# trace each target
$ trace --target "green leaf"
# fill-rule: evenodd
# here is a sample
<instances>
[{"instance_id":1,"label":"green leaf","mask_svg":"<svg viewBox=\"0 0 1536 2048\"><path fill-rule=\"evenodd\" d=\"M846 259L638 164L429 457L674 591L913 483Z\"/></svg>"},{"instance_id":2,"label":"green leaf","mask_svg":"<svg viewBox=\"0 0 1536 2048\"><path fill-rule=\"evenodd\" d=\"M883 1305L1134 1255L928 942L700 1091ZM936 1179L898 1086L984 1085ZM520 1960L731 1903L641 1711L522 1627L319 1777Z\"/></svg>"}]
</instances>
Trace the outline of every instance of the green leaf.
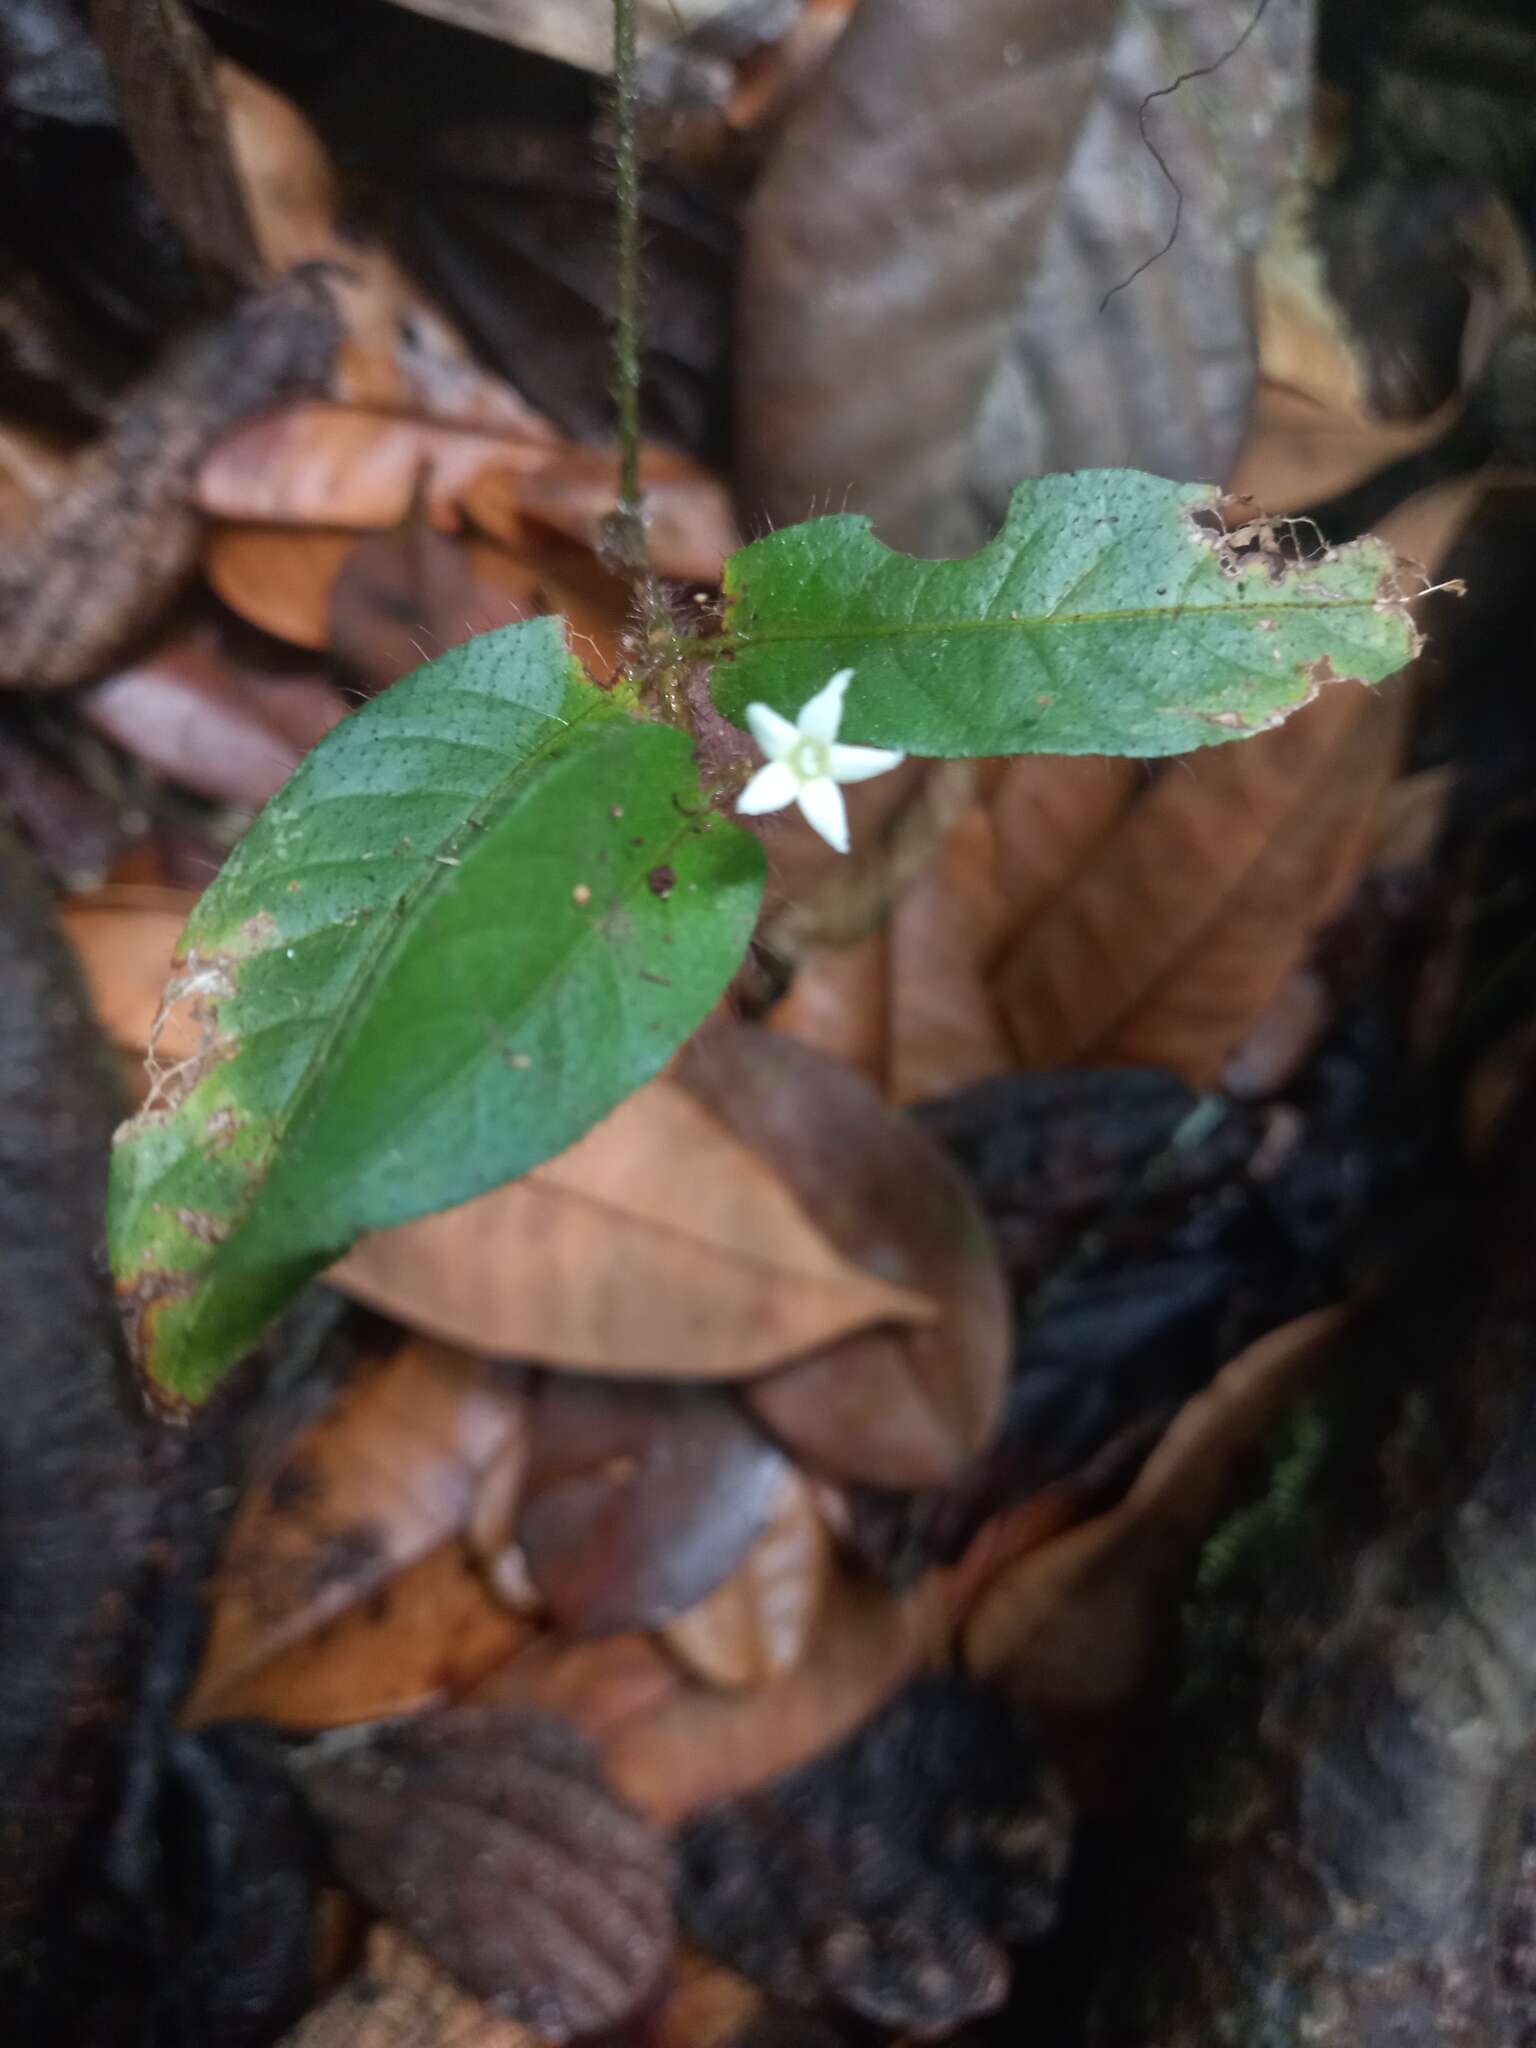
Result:
<instances>
[{"instance_id":1,"label":"green leaf","mask_svg":"<svg viewBox=\"0 0 1536 2048\"><path fill-rule=\"evenodd\" d=\"M1044 477L1019 486L1001 534L965 561L919 562L885 548L862 517L835 516L784 529L737 552L726 566L728 660L716 668L713 693L721 712L740 725L752 700L792 717L836 669L853 668L841 739L942 757L1031 752L1161 755L1233 739L1279 721L1324 682L1350 676L1374 682L1409 661L1418 645L1387 547L1366 539L1297 565L1286 560L1268 525L1223 536L1211 513L1215 492L1133 472L1094 471Z\"/></svg>"},{"instance_id":2,"label":"green leaf","mask_svg":"<svg viewBox=\"0 0 1536 2048\"><path fill-rule=\"evenodd\" d=\"M187 924L169 994L196 997L205 1037L197 1057L120 1134L113 1161L110 1222L113 1265L131 1339L153 1385L173 1402L200 1399L299 1287L363 1234L454 1204L521 1174L566 1147L655 1072L706 1014L739 962L759 908L763 862L757 842L702 807L688 740L677 730L640 721L584 679L552 618L511 626L450 653L355 712L310 755L253 825Z\"/></svg>"}]
</instances>

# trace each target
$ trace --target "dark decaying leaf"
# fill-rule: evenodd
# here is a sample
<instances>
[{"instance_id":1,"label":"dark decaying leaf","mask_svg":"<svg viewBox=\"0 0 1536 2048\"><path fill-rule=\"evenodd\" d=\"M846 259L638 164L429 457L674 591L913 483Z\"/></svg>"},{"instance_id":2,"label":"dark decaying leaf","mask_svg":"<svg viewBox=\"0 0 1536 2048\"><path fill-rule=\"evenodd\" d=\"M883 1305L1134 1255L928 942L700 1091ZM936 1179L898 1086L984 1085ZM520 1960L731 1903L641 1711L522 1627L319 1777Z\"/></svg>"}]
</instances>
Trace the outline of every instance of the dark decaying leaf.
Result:
<instances>
[{"instance_id":1,"label":"dark decaying leaf","mask_svg":"<svg viewBox=\"0 0 1536 2048\"><path fill-rule=\"evenodd\" d=\"M365 1898L396 1921L469 1990L508 2017L524 2020L552 2043L618 2025L655 1989L672 1947L671 1862L662 1836L604 1784L590 1743L567 1725L528 1708L448 1712L417 1723L321 1740L297 1761L300 1783L329 1831L338 1867Z\"/></svg>"},{"instance_id":2,"label":"dark decaying leaf","mask_svg":"<svg viewBox=\"0 0 1536 2048\"><path fill-rule=\"evenodd\" d=\"M831 504L869 513L892 545L919 549L976 546L984 530L962 498L975 418L1046 225L1120 5L1102 0L1065 9L1049 0L866 0L780 135L749 209L740 318L738 465L748 527L785 525Z\"/></svg>"},{"instance_id":3,"label":"dark decaying leaf","mask_svg":"<svg viewBox=\"0 0 1536 2048\"><path fill-rule=\"evenodd\" d=\"M785 1458L728 1396L718 1391L656 1386L618 1387L553 1376L545 1379L533 1403L527 1480L515 1536L525 1553L530 1574L561 1626L584 1634L657 1626L700 1601L732 1574L768 1521L787 1468Z\"/></svg>"},{"instance_id":4,"label":"dark decaying leaf","mask_svg":"<svg viewBox=\"0 0 1536 2048\"><path fill-rule=\"evenodd\" d=\"M193 480L207 450L233 421L286 392L320 385L329 373L339 334L334 307L319 275L305 271L242 303L229 319L205 328L171 351L154 373L122 400L104 438L85 455L66 486L49 503L30 532L7 547L0 569L0 684L43 690L81 681L100 668L130 637L145 630L192 565L202 521L191 498Z\"/></svg>"},{"instance_id":5,"label":"dark decaying leaf","mask_svg":"<svg viewBox=\"0 0 1536 2048\"><path fill-rule=\"evenodd\" d=\"M1365 904L1338 943L1344 973L1329 973L1330 1028L1317 1054L1272 1105L1196 1093L1170 1074L1133 1069L1006 1076L920 1109L919 1120L947 1144L973 1184L997 1234L1013 1302L1012 1364L1003 1415L989 1447L948 1486L915 1499L859 1492L853 1524L859 1552L874 1569L900 1579L926 1561L957 1559L987 1519L1109 1456L1123 1483L1156 1428L1244 1347L1280 1324L1348 1291L1362 1238L1407 1156L1397 1107L1403 1050L1384 1020L1383 949L1402 939L1379 899Z\"/></svg>"},{"instance_id":6,"label":"dark decaying leaf","mask_svg":"<svg viewBox=\"0 0 1536 2048\"><path fill-rule=\"evenodd\" d=\"M753 1383L745 1394L755 1411L788 1444L837 1476L893 1486L935 1484L986 1443L997 1420L1007 1361L1006 1299L991 1234L962 1178L914 1123L886 1109L872 1087L854 1072L781 1034L744 1029L706 1035L685 1051L676 1071L683 1085L776 1167L792 1194L838 1249L866 1270L932 1297L942 1305L937 1322L900 1328L888 1325L854 1335Z\"/></svg>"},{"instance_id":7,"label":"dark decaying leaf","mask_svg":"<svg viewBox=\"0 0 1536 2048\"><path fill-rule=\"evenodd\" d=\"M196 259L224 280L249 289L262 282L263 267L230 144L212 48L183 0L91 0L91 22L111 73L120 117L142 172Z\"/></svg>"},{"instance_id":8,"label":"dark decaying leaf","mask_svg":"<svg viewBox=\"0 0 1536 2048\"><path fill-rule=\"evenodd\" d=\"M805 2006L833 2003L886 2026L936 2033L998 2007L1009 1991L1008 1948L1044 1936L1054 1921L1072 1833L1067 1799L1029 1719L967 1681L938 1677L917 1682L840 1749L758 1793L714 1808L691 1821L682 1832L679 1913L690 1936L774 1996Z\"/></svg>"}]
</instances>

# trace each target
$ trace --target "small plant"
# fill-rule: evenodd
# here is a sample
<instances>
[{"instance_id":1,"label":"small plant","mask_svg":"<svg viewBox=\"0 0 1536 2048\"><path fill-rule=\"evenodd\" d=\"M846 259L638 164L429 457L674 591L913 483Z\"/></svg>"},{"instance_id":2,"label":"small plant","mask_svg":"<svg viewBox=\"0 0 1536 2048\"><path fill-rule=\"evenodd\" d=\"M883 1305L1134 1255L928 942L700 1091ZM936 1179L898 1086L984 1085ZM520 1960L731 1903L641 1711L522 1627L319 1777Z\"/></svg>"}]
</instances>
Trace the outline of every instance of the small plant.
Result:
<instances>
[{"instance_id":1,"label":"small plant","mask_svg":"<svg viewBox=\"0 0 1536 2048\"><path fill-rule=\"evenodd\" d=\"M1388 549L1371 540L1311 553L1265 523L1229 528L1212 491L1126 471L1049 476L1020 485L999 536L966 561L920 561L887 550L859 516L816 519L753 542L728 562L720 632L695 639L678 630L646 569L636 474L635 167L624 6L618 6L621 506L616 546L640 589L645 628L632 673L605 689L584 674L557 619L515 624L446 654L358 710L317 747L254 823L186 925L165 1007L190 1007L200 1040L120 1133L111 1170L110 1252L131 1343L153 1391L170 1406L204 1397L294 1294L363 1235L470 1199L557 1155L659 1070L719 1000L751 940L764 883L761 844L730 817L796 803L834 847L847 846L840 786L902 758L1050 752L1158 756L1240 739L1277 722L1335 679L1379 680L1411 658L1416 638ZM682 679L707 665L718 712L754 733L770 758L745 789L701 787Z\"/></svg>"}]
</instances>

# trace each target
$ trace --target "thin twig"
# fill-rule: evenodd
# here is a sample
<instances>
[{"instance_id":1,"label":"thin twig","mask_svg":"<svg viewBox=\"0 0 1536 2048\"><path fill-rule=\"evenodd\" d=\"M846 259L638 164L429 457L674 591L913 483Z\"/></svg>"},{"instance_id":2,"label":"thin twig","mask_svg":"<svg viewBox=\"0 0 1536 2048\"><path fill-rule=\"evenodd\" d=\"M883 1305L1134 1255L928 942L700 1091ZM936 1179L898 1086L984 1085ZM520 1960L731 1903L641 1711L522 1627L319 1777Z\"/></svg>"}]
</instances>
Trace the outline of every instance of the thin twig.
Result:
<instances>
[{"instance_id":1,"label":"thin twig","mask_svg":"<svg viewBox=\"0 0 1536 2048\"><path fill-rule=\"evenodd\" d=\"M614 33L615 231L616 308L613 339L613 374L619 442L619 486L617 507L605 523L603 553L610 566L629 579L634 589L639 628L625 672L662 718L688 731L693 725L683 677L687 656L650 556L640 482L641 300L641 178L639 161L636 0L613 0Z\"/></svg>"},{"instance_id":2,"label":"thin twig","mask_svg":"<svg viewBox=\"0 0 1536 2048\"><path fill-rule=\"evenodd\" d=\"M619 441L619 498L613 537L622 565L640 579L649 573L639 479L640 416L640 176L637 130L638 93L635 0L613 0L616 240L616 311L613 345L613 370Z\"/></svg>"}]
</instances>

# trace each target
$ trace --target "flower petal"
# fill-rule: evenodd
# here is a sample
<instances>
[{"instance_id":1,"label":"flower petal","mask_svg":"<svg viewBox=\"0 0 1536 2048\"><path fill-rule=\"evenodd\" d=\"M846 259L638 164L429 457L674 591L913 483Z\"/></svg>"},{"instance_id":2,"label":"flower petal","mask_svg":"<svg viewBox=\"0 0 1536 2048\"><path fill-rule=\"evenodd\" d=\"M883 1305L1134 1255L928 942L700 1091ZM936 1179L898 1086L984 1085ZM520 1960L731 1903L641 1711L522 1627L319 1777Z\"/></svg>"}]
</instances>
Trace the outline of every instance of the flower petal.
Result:
<instances>
[{"instance_id":1,"label":"flower petal","mask_svg":"<svg viewBox=\"0 0 1536 2048\"><path fill-rule=\"evenodd\" d=\"M737 799L736 810L747 815L758 815L784 808L801 794L801 786L787 763L775 760L769 762L754 774Z\"/></svg>"},{"instance_id":2,"label":"flower petal","mask_svg":"<svg viewBox=\"0 0 1536 2048\"><path fill-rule=\"evenodd\" d=\"M799 734L829 743L835 741L842 719L845 694L854 674L853 668L845 668L836 672L822 689L803 706L796 722Z\"/></svg>"},{"instance_id":3,"label":"flower petal","mask_svg":"<svg viewBox=\"0 0 1536 2048\"><path fill-rule=\"evenodd\" d=\"M892 750L844 744L834 744L829 748L831 777L839 784L855 783L870 779L897 767L906 757L903 752Z\"/></svg>"},{"instance_id":4,"label":"flower petal","mask_svg":"<svg viewBox=\"0 0 1536 2048\"><path fill-rule=\"evenodd\" d=\"M801 734L797 726L764 703L755 702L747 706L745 714L748 727L759 746L770 761L778 761L797 744Z\"/></svg>"},{"instance_id":5,"label":"flower petal","mask_svg":"<svg viewBox=\"0 0 1536 2048\"><path fill-rule=\"evenodd\" d=\"M817 833L838 852L847 853L849 849L847 815L840 789L830 776L815 778L801 785L797 793L797 800L802 814Z\"/></svg>"}]
</instances>

